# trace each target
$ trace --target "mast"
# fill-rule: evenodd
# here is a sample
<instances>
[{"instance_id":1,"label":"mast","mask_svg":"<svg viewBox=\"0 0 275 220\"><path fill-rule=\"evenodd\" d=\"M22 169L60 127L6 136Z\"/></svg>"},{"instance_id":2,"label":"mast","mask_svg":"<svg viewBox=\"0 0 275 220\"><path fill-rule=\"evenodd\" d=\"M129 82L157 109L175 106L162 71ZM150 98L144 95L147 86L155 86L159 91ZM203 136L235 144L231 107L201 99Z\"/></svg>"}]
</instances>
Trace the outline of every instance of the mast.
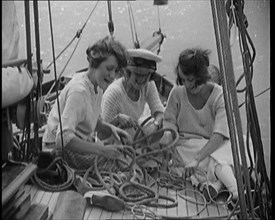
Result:
<instances>
[{"instance_id":1,"label":"mast","mask_svg":"<svg viewBox=\"0 0 275 220\"><path fill-rule=\"evenodd\" d=\"M25 16L26 34L26 41L27 59L27 65L29 73L32 75L32 62L31 43L31 37L30 18L30 10L29 1L27 0L24 1L25 9ZM24 125L25 123L27 134L27 154L28 155L24 154L24 159L25 161L29 159L25 157L27 156L28 158L30 151L30 137L31 127L27 120L26 119ZM31 92L30 94L27 98L27 106L26 117L28 120L31 116L31 110L32 106L31 106L33 95Z\"/></svg>"},{"instance_id":2,"label":"mast","mask_svg":"<svg viewBox=\"0 0 275 220\"><path fill-rule=\"evenodd\" d=\"M229 33L226 14L226 10L225 1L223 0L215 1L217 0L211 0L212 13L215 32L218 55L221 72L222 85L224 93L223 93L225 101L226 112L228 120L233 157L239 196L239 201L241 210L240 217L242 219L246 219L250 218L255 219L254 212L251 190L250 180L246 158L245 146L242 133L243 134L240 115L237 96L237 92L235 82L233 64L231 50L230 46ZM235 1L239 4L241 2ZM239 156L240 154L241 160L240 160ZM245 194L247 195L245 199Z\"/></svg>"}]
</instances>

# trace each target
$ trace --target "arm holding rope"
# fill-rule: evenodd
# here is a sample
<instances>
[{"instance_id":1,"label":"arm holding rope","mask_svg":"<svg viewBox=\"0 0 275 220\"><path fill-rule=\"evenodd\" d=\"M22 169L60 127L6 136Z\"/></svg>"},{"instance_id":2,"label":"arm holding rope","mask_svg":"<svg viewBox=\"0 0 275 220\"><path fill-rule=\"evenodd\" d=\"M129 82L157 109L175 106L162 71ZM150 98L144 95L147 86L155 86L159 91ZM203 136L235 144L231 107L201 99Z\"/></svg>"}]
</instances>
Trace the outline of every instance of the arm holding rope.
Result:
<instances>
[{"instance_id":1,"label":"arm holding rope","mask_svg":"<svg viewBox=\"0 0 275 220\"><path fill-rule=\"evenodd\" d=\"M76 88L68 93L67 96L66 104L63 110L61 118L62 124L64 147L71 149L72 151L84 153L82 152L89 154L104 155L110 158L116 158L120 154L119 150L115 147L111 148L104 145L100 142L90 142L85 135L80 132L77 128L78 124L85 119L85 115L86 107L83 103L86 103L81 92L82 90ZM56 135L56 139L55 141L57 146L61 148L62 147L61 138L60 126L58 126ZM48 123L52 123L49 120Z\"/></svg>"},{"instance_id":2,"label":"arm holding rope","mask_svg":"<svg viewBox=\"0 0 275 220\"><path fill-rule=\"evenodd\" d=\"M153 120L149 120L149 121L147 124L146 122L143 128L143 132L146 134L150 134L153 133L162 128L163 114L163 112L155 112L152 117L153 117Z\"/></svg>"},{"instance_id":3,"label":"arm holding rope","mask_svg":"<svg viewBox=\"0 0 275 220\"><path fill-rule=\"evenodd\" d=\"M109 123L104 122L102 119L103 118L99 118L96 128L96 129L99 133L99 138L101 139L105 139L111 136L111 135L115 135L114 136L117 140L121 141L121 138L125 138L127 143L131 143L132 141L132 137L125 131L124 130L117 127Z\"/></svg>"},{"instance_id":4,"label":"arm holding rope","mask_svg":"<svg viewBox=\"0 0 275 220\"><path fill-rule=\"evenodd\" d=\"M152 116L154 119L152 123L148 123L145 127L144 125L144 132L149 134L156 131L161 128L162 128L162 124L164 115L164 107L160 99L156 85L154 82L149 82L147 88L147 102L149 106Z\"/></svg>"},{"instance_id":5,"label":"arm holding rope","mask_svg":"<svg viewBox=\"0 0 275 220\"><path fill-rule=\"evenodd\" d=\"M117 127L124 129L133 128L137 128L138 126L138 124L136 120L135 120L131 117L125 114L120 113L116 115L110 123L111 124Z\"/></svg>"},{"instance_id":6,"label":"arm holding rope","mask_svg":"<svg viewBox=\"0 0 275 220\"><path fill-rule=\"evenodd\" d=\"M185 170L185 175L188 177L192 175L196 172L196 170L198 167L199 163L212 153L218 149L224 141L224 136L218 133L214 133L210 138L210 139L204 147L198 152L197 153L191 161L190 159L190 162L184 166Z\"/></svg>"},{"instance_id":7,"label":"arm holding rope","mask_svg":"<svg viewBox=\"0 0 275 220\"><path fill-rule=\"evenodd\" d=\"M84 152L88 154L92 154L104 156L110 158L118 158L120 154L121 154L119 150L122 146L117 145L113 145L111 148L109 145L105 145L101 142L89 142L81 139L77 137L75 137L71 139L71 140L67 145L66 147L71 148L69 149L75 152Z\"/></svg>"}]
</instances>

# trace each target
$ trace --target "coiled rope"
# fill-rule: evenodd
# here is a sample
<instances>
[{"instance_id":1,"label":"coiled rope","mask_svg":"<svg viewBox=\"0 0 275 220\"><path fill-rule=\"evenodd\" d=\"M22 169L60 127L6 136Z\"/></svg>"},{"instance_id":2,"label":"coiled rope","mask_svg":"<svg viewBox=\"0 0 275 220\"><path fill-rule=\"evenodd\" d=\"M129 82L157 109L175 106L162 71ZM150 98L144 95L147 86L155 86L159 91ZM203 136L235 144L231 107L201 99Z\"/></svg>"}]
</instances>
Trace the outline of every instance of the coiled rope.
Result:
<instances>
[{"instance_id":1,"label":"coiled rope","mask_svg":"<svg viewBox=\"0 0 275 220\"><path fill-rule=\"evenodd\" d=\"M31 178L32 183L37 185L41 188L47 191L56 192L65 190L71 187L75 179L75 175L74 170L70 168L66 161L64 161L61 157L57 157L51 162L49 166L44 169L38 167L37 171L34 174ZM60 184L55 184L55 182L60 182Z\"/></svg>"}]
</instances>

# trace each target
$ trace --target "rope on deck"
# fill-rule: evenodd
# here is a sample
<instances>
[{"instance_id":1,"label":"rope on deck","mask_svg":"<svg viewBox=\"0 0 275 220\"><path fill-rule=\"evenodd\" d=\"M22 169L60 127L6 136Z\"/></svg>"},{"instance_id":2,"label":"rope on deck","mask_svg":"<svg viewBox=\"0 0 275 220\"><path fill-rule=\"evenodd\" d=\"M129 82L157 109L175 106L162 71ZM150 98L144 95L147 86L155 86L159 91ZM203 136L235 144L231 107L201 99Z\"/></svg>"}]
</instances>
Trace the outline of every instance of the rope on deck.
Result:
<instances>
[{"instance_id":1,"label":"rope on deck","mask_svg":"<svg viewBox=\"0 0 275 220\"><path fill-rule=\"evenodd\" d=\"M47 191L56 192L65 190L71 187L75 179L75 177L74 170L70 168L66 161L65 161L60 157L56 157L49 165L49 166L44 169L38 167L37 170L31 178L32 183L37 185L41 188ZM57 185L56 182L60 182Z\"/></svg>"}]
</instances>

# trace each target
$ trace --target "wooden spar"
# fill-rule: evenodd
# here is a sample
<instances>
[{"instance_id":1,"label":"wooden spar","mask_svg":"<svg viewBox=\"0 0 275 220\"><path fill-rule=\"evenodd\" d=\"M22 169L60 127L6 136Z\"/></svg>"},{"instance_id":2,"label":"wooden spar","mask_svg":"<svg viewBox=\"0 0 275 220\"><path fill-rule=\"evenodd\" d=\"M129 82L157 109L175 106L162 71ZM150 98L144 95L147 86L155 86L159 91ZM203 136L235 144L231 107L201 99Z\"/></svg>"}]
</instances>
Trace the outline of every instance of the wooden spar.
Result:
<instances>
[{"instance_id":1,"label":"wooden spar","mask_svg":"<svg viewBox=\"0 0 275 220\"><path fill-rule=\"evenodd\" d=\"M26 31L26 43L27 53L28 69L31 74L32 72L32 63L31 59L32 55L31 50L31 38L30 21L29 1L27 0L24 1L25 5L25 15Z\"/></svg>"},{"instance_id":2,"label":"wooden spar","mask_svg":"<svg viewBox=\"0 0 275 220\"><path fill-rule=\"evenodd\" d=\"M6 204L17 191L20 187L26 183L36 170L37 169L37 165L36 165L32 163L28 164L20 174L16 176L16 178L11 181L3 190L2 188L2 207ZM2 176L4 171L2 169ZM18 170L18 167L17 168Z\"/></svg>"},{"instance_id":3,"label":"wooden spar","mask_svg":"<svg viewBox=\"0 0 275 220\"><path fill-rule=\"evenodd\" d=\"M26 59L13 59L15 60L4 61L2 64L2 68L4 68L9 67L20 66L27 63L28 60Z\"/></svg>"},{"instance_id":4,"label":"wooden spar","mask_svg":"<svg viewBox=\"0 0 275 220\"><path fill-rule=\"evenodd\" d=\"M25 9L25 16L26 34L26 39L27 57L27 61L29 73L32 75L32 63L31 42L31 38L30 19L30 10L29 1L27 0L24 1ZM27 99L27 109L26 118L30 118L31 106L31 101L32 97L28 96ZM30 123L27 122L26 124L27 136L27 146L30 146L30 125L31 127ZM29 156L30 151L30 147L27 147L27 156ZM27 161L26 155L24 153L24 161Z\"/></svg>"},{"instance_id":5,"label":"wooden spar","mask_svg":"<svg viewBox=\"0 0 275 220\"><path fill-rule=\"evenodd\" d=\"M38 69L37 73L38 81L37 79L36 97L36 102L38 102L38 99L41 97L42 93L41 78L42 80L41 71L41 66L40 59L41 61L40 54L40 43L39 26L39 22L38 5L38 1L33 1L34 18L35 30L35 35L36 51L36 55L37 69ZM38 120L39 115L38 114L34 114L34 144L41 150L39 147L39 137L38 133L39 127L39 118Z\"/></svg>"},{"instance_id":6,"label":"wooden spar","mask_svg":"<svg viewBox=\"0 0 275 220\"><path fill-rule=\"evenodd\" d=\"M233 64L229 38L229 32L227 23L227 19L225 11L225 4L224 0L220 1L211 0L211 4L212 10L214 27L215 31L217 47L218 54L221 72L222 85L224 89L224 96L227 116L229 124L230 137L235 169L238 188L239 198L241 210L240 217L242 219L248 219L246 203L244 195L244 185L241 178L245 177L244 178L247 188L246 192L249 197L249 206L253 219L253 204L251 198L251 191L246 160L245 156L242 126L241 125L241 120L238 106L238 102L236 89L235 84ZM239 148L242 161L242 167L245 169L241 170L238 147L239 146ZM238 137L239 138L235 137L237 132ZM237 142L238 138L239 145ZM243 170L244 176L242 175Z\"/></svg>"}]
</instances>

